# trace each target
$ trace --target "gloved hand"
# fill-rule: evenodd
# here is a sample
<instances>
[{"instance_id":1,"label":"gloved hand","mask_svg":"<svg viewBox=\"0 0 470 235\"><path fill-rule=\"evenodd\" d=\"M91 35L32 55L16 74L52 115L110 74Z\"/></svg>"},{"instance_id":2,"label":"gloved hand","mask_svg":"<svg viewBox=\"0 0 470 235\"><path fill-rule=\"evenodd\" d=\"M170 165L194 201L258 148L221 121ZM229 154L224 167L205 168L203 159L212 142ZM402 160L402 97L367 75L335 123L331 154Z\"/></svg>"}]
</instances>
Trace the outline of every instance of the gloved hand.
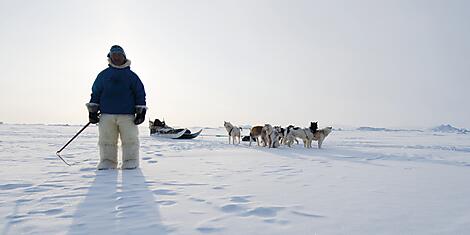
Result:
<instances>
[{"instance_id":1,"label":"gloved hand","mask_svg":"<svg viewBox=\"0 0 470 235\"><path fill-rule=\"evenodd\" d=\"M90 123L95 124L99 122L99 113L98 115L99 109L99 104L95 103L87 103L86 106L88 110L89 114L89 121Z\"/></svg>"},{"instance_id":2,"label":"gloved hand","mask_svg":"<svg viewBox=\"0 0 470 235\"><path fill-rule=\"evenodd\" d=\"M89 122L93 124L95 124L99 122L99 116L97 112L89 112Z\"/></svg>"},{"instance_id":3,"label":"gloved hand","mask_svg":"<svg viewBox=\"0 0 470 235\"><path fill-rule=\"evenodd\" d=\"M146 109L141 109L143 110L139 110L141 111L137 113L135 118L134 120L134 124L137 125L138 125L144 122L145 119Z\"/></svg>"}]
</instances>

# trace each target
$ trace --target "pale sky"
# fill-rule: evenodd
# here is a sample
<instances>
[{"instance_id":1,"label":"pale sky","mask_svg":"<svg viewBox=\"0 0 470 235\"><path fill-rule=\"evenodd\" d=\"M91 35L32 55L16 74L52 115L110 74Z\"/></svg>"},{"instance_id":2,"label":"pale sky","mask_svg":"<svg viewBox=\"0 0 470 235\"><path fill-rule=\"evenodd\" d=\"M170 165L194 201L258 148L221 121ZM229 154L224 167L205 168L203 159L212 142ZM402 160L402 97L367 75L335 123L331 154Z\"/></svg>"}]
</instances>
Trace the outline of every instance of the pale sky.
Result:
<instances>
[{"instance_id":1,"label":"pale sky","mask_svg":"<svg viewBox=\"0 0 470 235\"><path fill-rule=\"evenodd\" d=\"M319 126L336 125L399 127L430 127L444 123L470 128L470 104L468 92L470 85L470 0L408 0L280 1L237 0L229 1L80 1L45 0L37 1L0 0L0 121L8 123L60 123L85 124L88 120L85 104L89 101L92 84L98 73L107 67L106 54L113 44L121 44L132 63L131 68L143 81L147 94L148 118L164 118L170 124L178 126L221 126L224 120L237 124L271 124L307 126L310 121L319 121Z\"/></svg>"}]
</instances>

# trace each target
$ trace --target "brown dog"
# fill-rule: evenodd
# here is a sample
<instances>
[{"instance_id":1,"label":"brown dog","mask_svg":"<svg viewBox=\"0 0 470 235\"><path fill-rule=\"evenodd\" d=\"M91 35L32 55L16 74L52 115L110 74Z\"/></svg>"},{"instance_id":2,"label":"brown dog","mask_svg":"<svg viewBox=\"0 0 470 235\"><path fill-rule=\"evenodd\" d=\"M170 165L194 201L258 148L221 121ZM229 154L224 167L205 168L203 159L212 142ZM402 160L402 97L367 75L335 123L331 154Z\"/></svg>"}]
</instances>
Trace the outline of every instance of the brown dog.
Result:
<instances>
[{"instance_id":1,"label":"brown dog","mask_svg":"<svg viewBox=\"0 0 470 235\"><path fill-rule=\"evenodd\" d=\"M252 140L255 139L256 139L257 145L260 146L259 139L258 137L260 137L262 132L263 127L261 126L255 126L251 128L250 133L250 141L249 146L251 146Z\"/></svg>"}]
</instances>

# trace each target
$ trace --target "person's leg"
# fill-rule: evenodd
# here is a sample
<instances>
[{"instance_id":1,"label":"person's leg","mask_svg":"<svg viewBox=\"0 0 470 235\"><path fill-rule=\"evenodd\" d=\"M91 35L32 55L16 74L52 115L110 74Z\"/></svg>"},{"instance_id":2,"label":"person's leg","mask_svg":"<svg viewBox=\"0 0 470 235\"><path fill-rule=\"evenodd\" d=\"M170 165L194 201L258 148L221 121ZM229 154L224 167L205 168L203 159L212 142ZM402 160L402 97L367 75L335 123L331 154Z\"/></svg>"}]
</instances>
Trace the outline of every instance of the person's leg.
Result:
<instances>
[{"instance_id":1,"label":"person's leg","mask_svg":"<svg viewBox=\"0 0 470 235\"><path fill-rule=\"evenodd\" d=\"M99 141L100 157L100 161L97 167L99 170L106 169L113 169L117 167L117 147L118 131L118 127L116 121L116 115L102 114L100 118L99 124Z\"/></svg>"},{"instance_id":2,"label":"person's leg","mask_svg":"<svg viewBox=\"0 0 470 235\"><path fill-rule=\"evenodd\" d=\"M134 169L139 167L139 150L138 127L134 123L134 115L119 115L118 119L118 123L120 135L122 146L122 169Z\"/></svg>"}]
</instances>

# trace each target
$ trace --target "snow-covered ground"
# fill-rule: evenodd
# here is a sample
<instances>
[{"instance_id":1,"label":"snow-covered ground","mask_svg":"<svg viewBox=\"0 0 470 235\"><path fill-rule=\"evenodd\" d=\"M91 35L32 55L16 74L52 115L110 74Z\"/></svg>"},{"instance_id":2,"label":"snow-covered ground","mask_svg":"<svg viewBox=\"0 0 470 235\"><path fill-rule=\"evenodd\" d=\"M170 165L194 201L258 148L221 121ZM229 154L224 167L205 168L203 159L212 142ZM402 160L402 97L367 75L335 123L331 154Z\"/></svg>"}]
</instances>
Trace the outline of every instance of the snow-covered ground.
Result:
<instances>
[{"instance_id":1,"label":"snow-covered ground","mask_svg":"<svg viewBox=\"0 0 470 235\"><path fill-rule=\"evenodd\" d=\"M118 170L96 171L95 166L98 158L96 126L90 127L63 152L63 156L75 166L68 167L55 156L55 152L79 130L78 126L16 125L4 124L0 126L0 234L395 234L469 234L470 227L470 134L465 134L407 131L333 131L324 143L324 149L304 149L301 144L290 148L269 149L243 144L237 146L227 145L227 139L215 136L225 132L221 129L206 129L196 140L169 140L150 137L145 126L141 128L141 166L140 170L122 171Z\"/></svg>"}]
</instances>

